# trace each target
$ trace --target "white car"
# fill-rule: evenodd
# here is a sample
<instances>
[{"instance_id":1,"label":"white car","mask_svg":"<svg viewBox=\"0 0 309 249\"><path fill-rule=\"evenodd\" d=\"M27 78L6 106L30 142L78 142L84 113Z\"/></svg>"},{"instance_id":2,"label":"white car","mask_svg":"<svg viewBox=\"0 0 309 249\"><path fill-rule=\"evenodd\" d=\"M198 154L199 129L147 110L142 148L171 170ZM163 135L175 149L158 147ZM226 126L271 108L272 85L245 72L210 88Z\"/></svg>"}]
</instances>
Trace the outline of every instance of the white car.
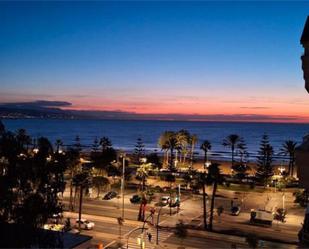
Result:
<instances>
[{"instance_id":1,"label":"white car","mask_svg":"<svg viewBox=\"0 0 309 249\"><path fill-rule=\"evenodd\" d=\"M170 197L168 196L162 196L160 202L161 204L165 206L166 205L170 203Z\"/></svg>"},{"instance_id":2,"label":"white car","mask_svg":"<svg viewBox=\"0 0 309 249\"><path fill-rule=\"evenodd\" d=\"M76 219L76 227L79 227L79 222L80 224L82 229L90 230L94 228L95 225L94 222L91 222L85 219L80 219L82 220Z\"/></svg>"}]
</instances>

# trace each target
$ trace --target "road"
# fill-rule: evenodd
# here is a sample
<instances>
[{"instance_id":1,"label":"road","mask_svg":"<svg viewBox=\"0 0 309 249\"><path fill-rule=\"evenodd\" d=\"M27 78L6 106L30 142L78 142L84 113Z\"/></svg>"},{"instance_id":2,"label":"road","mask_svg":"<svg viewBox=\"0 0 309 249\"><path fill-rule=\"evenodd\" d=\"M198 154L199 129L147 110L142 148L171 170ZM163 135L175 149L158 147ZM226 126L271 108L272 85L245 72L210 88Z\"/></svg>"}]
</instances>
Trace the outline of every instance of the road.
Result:
<instances>
[{"instance_id":1,"label":"road","mask_svg":"<svg viewBox=\"0 0 309 249\"><path fill-rule=\"evenodd\" d=\"M290 242L297 242L297 234L303 217L299 215L299 209L294 213L293 204L289 195L287 192L286 205L292 212L288 214L287 222L284 224L275 224L270 228L255 226L248 224L250 213L250 208L260 208L266 205L279 205L281 200L282 193L251 193L246 195L243 205L243 209L240 215L236 217L229 215L228 211L232 200L236 202L242 198L234 192L225 190L220 190L216 199L216 207L223 205L225 209L224 214L219 218L216 214L214 220L214 228L217 230L239 230L255 234L265 237L284 239ZM89 198L85 198L83 204L83 217L96 223L94 230L81 232L94 237L93 244L103 243L104 246L109 245L109 248L114 248L119 239L119 226L116 218L121 216L122 200L116 198L108 201L104 200ZM179 214L174 208L172 217L169 214L169 208L166 207L161 209L160 225L166 227L175 227L175 225L181 218L185 223L202 226L202 203L201 196L182 195L182 204ZM125 220L124 224L121 228L122 242L126 245L126 238L130 231L142 227L143 223L137 220L139 209L139 205L131 204L129 200L132 195L131 191L125 194ZM221 235L220 239L212 237L207 237L191 235L182 242L187 248L205 248L204 245L208 245L212 248L223 248L230 247L232 242L227 240L227 235ZM173 248L173 245L180 245L181 241L175 237L172 231L161 229L159 233L159 245ZM146 224L147 232L152 233L152 243L149 243L145 232L141 238L146 242L145 249L154 248L156 239L156 231L153 226ZM140 230L138 230L130 236L129 243L129 248L140 248L137 238L141 236ZM157 214L159 209L154 202L146 208L146 218L151 207L156 207L156 211L153 222L156 223ZM78 209L77 207L74 213L65 213L66 217L76 218ZM292 245L283 245L275 243L276 247L281 248L296 248ZM239 248L246 247L246 242L239 243ZM63 202L67 207L68 201L68 197L64 197ZM273 200L271 202L265 203L266 198ZM209 234L207 231L202 234ZM157 195L156 200L160 199Z\"/></svg>"},{"instance_id":2,"label":"road","mask_svg":"<svg viewBox=\"0 0 309 249\"><path fill-rule=\"evenodd\" d=\"M120 233L117 217L121 217L122 209L122 200L117 198L110 200L105 200L89 198L84 198L82 210L82 218L95 222L95 228L89 231L83 230L82 234L93 236L93 244L103 243L104 246L111 244L114 244L119 241ZM129 232L135 229L143 226L143 222L137 221L139 209L139 204L131 204L130 201L131 194L126 194L125 196L124 215L125 221L121 229L122 238L126 237ZM63 214L65 218L71 218L71 222L74 223L74 221L78 216L78 207L75 207L74 212L68 212L67 208L69 203L68 197L64 197L62 201L67 211ZM160 223L162 225L169 216L170 218L170 209L166 207L161 208ZM154 216L153 222L157 222L157 215L160 208L155 206L155 201L152 204L147 206L145 216L149 216L151 207L156 208L157 211ZM139 232L131 235L135 242ZM150 229L150 224L145 224L146 229ZM176 208L172 209L172 214L176 214ZM153 229L152 234L153 232L155 239L155 230Z\"/></svg>"}]
</instances>

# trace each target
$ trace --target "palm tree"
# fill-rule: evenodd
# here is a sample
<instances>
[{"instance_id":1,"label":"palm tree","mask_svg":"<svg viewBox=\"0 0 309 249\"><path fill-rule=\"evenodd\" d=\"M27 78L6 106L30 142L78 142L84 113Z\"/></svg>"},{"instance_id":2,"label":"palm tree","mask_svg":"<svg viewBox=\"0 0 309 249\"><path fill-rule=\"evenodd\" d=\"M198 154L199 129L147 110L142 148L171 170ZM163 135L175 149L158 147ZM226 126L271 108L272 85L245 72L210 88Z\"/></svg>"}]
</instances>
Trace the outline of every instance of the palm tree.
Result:
<instances>
[{"instance_id":1,"label":"palm tree","mask_svg":"<svg viewBox=\"0 0 309 249\"><path fill-rule=\"evenodd\" d=\"M174 169L174 153L175 149L177 149L178 144L176 136L176 133L172 131L166 131L160 136L159 140L159 144L163 151L164 150L170 151L170 154L169 167L171 170Z\"/></svg>"},{"instance_id":2,"label":"palm tree","mask_svg":"<svg viewBox=\"0 0 309 249\"><path fill-rule=\"evenodd\" d=\"M218 183L220 182L222 177L220 171L219 164L215 163L213 163L209 166L208 171L208 173L206 181L210 184L214 185L213 186L212 196L211 201L210 216L209 221L209 225L208 227L211 232L213 225L213 219L214 209L215 199L217 188Z\"/></svg>"},{"instance_id":3,"label":"palm tree","mask_svg":"<svg viewBox=\"0 0 309 249\"><path fill-rule=\"evenodd\" d=\"M162 134L161 134L158 141L158 145L164 153L163 165L164 164L168 164L168 151L169 149L167 145L167 137L165 133L164 133Z\"/></svg>"},{"instance_id":4,"label":"palm tree","mask_svg":"<svg viewBox=\"0 0 309 249\"><path fill-rule=\"evenodd\" d=\"M57 139L55 144L56 146L56 152L59 153L61 145L62 147L63 145L63 143L61 139Z\"/></svg>"},{"instance_id":5,"label":"palm tree","mask_svg":"<svg viewBox=\"0 0 309 249\"><path fill-rule=\"evenodd\" d=\"M180 152L179 159L180 162L185 163L185 160L189 151L188 148L190 141L190 134L187 130L183 129L176 133L177 144L177 151L179 151ZM177 156L176 159L177 161Z\"/></svg>"},{"instance_id":6,"label":"palm tree","mask_svg":"<svg viewBox=\"0 0 309 249\"><path fill-rule=\"evenodd\" d=\"M204 151L204 167L207 161L208 163L208 153L210 149L211 151L211 146L212 148L210 141L206 140L204 140L200 147L200 149Z\"/></svg>"},{"instance_id":7,"label":"palm tree","mask_svg":"<svg viewBox=\"0 0 309 249\"><path fill-rule=\"evenodd\" d=\"M85 189L92 185L91 184L90 175L88 171L82 171L74 176L73 182L75 187L75 191L76 193L78 187L79 189L79 206L78 219L81 220L82 212L83 194ZM78 225L79 232L81 229L81 224L79 221Z\"/></svg>"},{"instance_id":8,"label":"palm tree","mask_svg":"<svg viewBox=\"0 0 309 249\"><path fill-rule=\"evenodd\" d=\"M235 151L236 149L244 144L243 140L239 135L235 134L232 134L228 136L223 140L223 146L228 147L231 149L232 157L232 166L234 165L234 161Z\"/></svg>"},{"instance_id":9,"label":"palm tree","mask_svg":"<svg viewBox=\"0 0 309 249\"><path fill-rule=\"evenodd\" d=\"M136 174L137 178L141 179L142 185L142 191L144 191L146 183L147 178L149 174L148 175L148 171L149 171L151 167L151 163L147 163L149 164L144 164L140 165L140 166L137 170Z\"/></svg>"},{"instance_id":10,"label":"palm tree","mask_svg":"<svg viewBox=\"0 0 309 249\"><path fill-rule=\"evenodd\" d=\"M193 163L193 159L195 146L197 144L198 140L198 139L197 135L193 134L190 138L191 145L191 149L190 154L191 152L190 162L191 160L190 164L190 168L192 168Z\"/></svg>"},{"instance_id":11,"label":"palm tree","mask_svg":"<svg viewBox=\"0 0 309 249\"><path fill-rule=\"evenodd\" d=\"M281 149L281 153L289 156L289 161L288 174L292 176L293 176L295 163L295 152L297 144L297 143L291 140L288 140L284 142Z\"/></svg>"},{"instance_id":12,"label":"palm tree","mask_svg":"<svg viewBox=\"0 0 309 249\"><path fill-rule=\"evenodd\" d=\"M197 186L199 190L202 186L203 196L203 213L204 229L206 230L208 226L207 225L207 217L206 198L207 200L206 187L207 179L206 175L206 171L205 171L202 173L198 174L197 181Z\"/></svg>"},{"instance_id":13,"label":"palm tree","mask_svg":"<svg viewBox=\"0 0 309 249\"><path fill-rule=\"evenodd\" d=\"M80 166L80 151L77 149L73 148L69 148L66 154L67 155L68 163L68 167L70 178L70 191L69 206L69 210L72 211L73 211L73 189L74 183L73 185L74 176L77 174L79 166Z\"/></svg>"}]
</instances>

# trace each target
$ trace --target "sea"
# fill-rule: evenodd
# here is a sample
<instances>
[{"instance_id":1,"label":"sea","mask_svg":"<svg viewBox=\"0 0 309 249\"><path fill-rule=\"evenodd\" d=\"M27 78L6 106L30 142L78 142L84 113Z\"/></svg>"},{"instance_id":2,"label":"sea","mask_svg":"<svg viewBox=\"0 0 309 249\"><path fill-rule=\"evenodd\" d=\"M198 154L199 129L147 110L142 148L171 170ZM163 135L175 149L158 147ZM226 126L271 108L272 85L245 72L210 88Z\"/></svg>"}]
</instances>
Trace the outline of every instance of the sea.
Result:
<instances>
[{"instance_id":1,"label":"sea","mask_svg":"<svg viewBox=\"0 0 309 249\"><path fill-rule=\"evenodd\" d=\"M57 138L62 140L65 146L69 146L73 144L76 136L78 135L85 150L90 150L92 144L95 138L107 137L111 140L114 147L124 151L133 151L138 137L144 141L146 151L162 153L158 145L158 139L161 133L168 130L173 131L184 129L188 130L192 134L197 134L198 140L195 156L202 157L203 153L199 148L203 140L208 139L212 144L212 148L210 156L216 159L224 159L228 160L230 157L230 151L222 145L222 140L227 136L231 134L239 134L246 142L249 154L248 160L255 160L262 135L267 134L274 149L276 160L286 161L286 158L278 155L283 142L286 140L294 140L300 144L304 135L309 134L309 124L281 123L261 123L227 122L168 121L148 120L80 120L74 119L70 120L66 119L4 119L3 122L7 130L14 131L20 128L24 128L34 139L42 136L46 137L54 144Z\"/></svg>"}]
</instances>

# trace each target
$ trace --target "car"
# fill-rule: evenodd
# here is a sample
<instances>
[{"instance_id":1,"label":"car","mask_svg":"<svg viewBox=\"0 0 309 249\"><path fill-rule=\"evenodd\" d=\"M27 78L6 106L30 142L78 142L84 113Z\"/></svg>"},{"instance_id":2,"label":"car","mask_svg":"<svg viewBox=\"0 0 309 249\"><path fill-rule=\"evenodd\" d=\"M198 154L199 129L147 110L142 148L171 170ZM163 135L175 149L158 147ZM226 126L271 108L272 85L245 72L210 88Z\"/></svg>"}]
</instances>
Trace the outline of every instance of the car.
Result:
<instances>
[{"instance_id":1,"label":"car","mask_svg":"<svg viewBox=\"0 0 309 249\"><path fill-rule=\"evenodd\" d=\"M81 228L86 230L90 230L94 228L95 225L94 222L91 222L86 219L76 219L76 227L79 227L79 223L81 227Z\"/></svg>"},{"instance_id":2,"label":"car","mask_svg":"<svg viewBox=\"0 0 309 249\"><path fill-rule=\"evenodd\" d=\"M52 218L57 219L62 219L63 218L63 214L60 212L58 213L54 213L52 216Z\"/></svg>"},{"instance_id":3,"label":"car","mask_svg":"<svg viewBox=\"0 0 309 249\"><path fill-rule=\"evenodd\" d=\"M271 226L273 221L273 213L271 211L261 210L257 210L251 209L250 219L250 223L253 224L262 224Z\"/></svg>"},{"instance_id":4,"label":"car","mask_svg":"<svg viewBox=\"0 0 309 249\"><path fill-rule=\"evenodd\" d=\"M161 205L165 206L169 204L170 202L170 197L168 196L162 196L160 199L160 201Z\"/></svg>"},{"instance_id":5,"label":"car","mask_svg":"<svg viewBox=\"0 0 309 249\"><path fill-rule=\"evenodd\" d=\"M140 203L142 198L138 195L133 195L131 199L130 197L130 202L134 204Z\"/></svg>"},{"instance_id":6,"label":"car","mask_svg":"<svg viewBox=\"0 0 309 249\"><path fill-rule=\"evenodd\" d=\"M240 210L241 210L240 206L233 206L231 209L231 215L236 216L238 216L240 214Z\"/></svg>"},{"instance_id":7,"label":"car","mask_svg":"<svg viewBox=\"0 0 309 249\"><path fill-rule=\"evenodd\" d=\"M116 197L117 196L117 192L113 191L111 191L107 193L103 198L103 200L110 200Z\"/></svg>"}]
</instances>

